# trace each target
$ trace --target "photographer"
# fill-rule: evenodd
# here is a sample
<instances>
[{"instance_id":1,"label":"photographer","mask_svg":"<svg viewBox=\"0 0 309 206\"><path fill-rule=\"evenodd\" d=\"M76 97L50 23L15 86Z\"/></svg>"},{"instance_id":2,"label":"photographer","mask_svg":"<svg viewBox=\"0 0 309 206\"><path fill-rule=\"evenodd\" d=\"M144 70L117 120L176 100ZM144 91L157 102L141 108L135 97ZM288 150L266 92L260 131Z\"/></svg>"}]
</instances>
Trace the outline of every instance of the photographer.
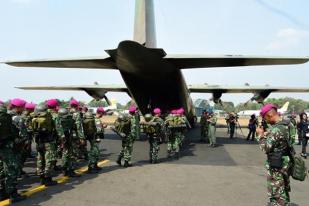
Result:
<instances>
[{"instance_id":1,"label":"photographer","mask_svg":"<svg viewBox=\"0 0 309 206\"><path fill-rule=\"evenodd\" d=\"M301 122L300 120L299 127L300 133L302 141L302 149L301 156L305 158L307 158L306 147L308 142L309 134L309 125L308 118L306 113L301 113L300 116Z\"/></svg>"},{"instance_id":2,"label":"photographer","mask_svg":"<svg viewBox=\"0 0 309 206\"><path fill-rule=\"evenodd\" d=\"M254 113L252 116L251 114L251 117L249 121L248 127L249 131L249 133L246 140L249 141L251 136L251 141L254 141L256 132L256 129L258 125L258 121Z\"/></svg>"},{"instance_id":3,"label":"photographer","mask_svg":"<svg viewBox=\"0 0 309 206\"><path fill-rule=\"evenodd\" d=\"M230 135L230 139L233 139L234 137L235 129L237 121L237 116L232 112L231 112L228 119L229 127Z\"/></svg>"}]
</instances>

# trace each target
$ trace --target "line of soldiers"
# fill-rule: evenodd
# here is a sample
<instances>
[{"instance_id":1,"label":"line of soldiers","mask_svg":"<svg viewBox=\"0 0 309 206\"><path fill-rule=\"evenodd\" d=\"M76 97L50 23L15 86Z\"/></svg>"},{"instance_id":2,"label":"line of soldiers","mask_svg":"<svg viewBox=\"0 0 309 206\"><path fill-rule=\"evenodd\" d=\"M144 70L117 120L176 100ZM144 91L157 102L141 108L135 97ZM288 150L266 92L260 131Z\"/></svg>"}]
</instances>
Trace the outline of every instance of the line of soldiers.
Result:
<instances>
[{"instance_id":1,"label":"line of soldiers","mask_svg":"<svg viewBox=\"0 0 309 206\"><path fill-rule=\"evenodd\" d=\"M140 124L143 131L148 137L150 146L149 153L149 162L153 164L158 163L158 153L160 149L160 144L167 141L167 146L168 158L175 156L176 158L180 158L180 148L182 147L185 137L184 133L187 127L191 127L188 121L184 115L184 109L172 110L169 115L164 118L162 114L160 108L155 108L151 114L145 114L144 119ZM124 160L123 166L128 167L132 166L131 162L133 146L134 142L138 136L139 120L139 116L137 113L136 107L131 106L129 110L129 115L124 114L120 114L114 124L114 128L112 128L122 139L122 149L119 154L117 161L116 161L118 165L122 165L122 160Z\"/></svg>"},{"instance_id":2,"label":"line of soldiers","mask_svg":"<svg viewBox=\"0 0 309 206\"><path fill-rule=\"evenodd\" d=\"M5 103L0 101L0 176L1 182L0 199L3 200L8 198L13 202L17 202L27 198L17 193L17 178L26 173L23 170L24 164L26 160L31 154L31 143L34 141L36 145L37 155L37 173L40 177L41 185L52 186L58 183L52 179L52 174L54 170L59 170L59 166L57 166L57 160L62 158L62 163L61 168L65 176L76 177L80 176L74 172L75 167L74 163L81 155L86 153L88 160L88 173L97 173L101 168L97 165L100 156L100 152L98 144L104 136L104 128L107 126L100 120L105 113L103 108L98 108L95 117L91 111L83 113L79 110L80 106L78 101L72 99L69 104L70 108L60 108L59 102L55 99L48 100L44 103L37 105L17 98ZM87 140L91 146L87 152Z\"/></svg>"},{"instance_id":3,"label":"line of soldiers","mask_svg":"<svg viewBox=\"0 0 309 206\"><path fill-rule=\"evenodd\" d=\"M209 111L204 110L200 120L201 130L201 137L200 141L202 142L206 142L208 138L209 142L209 146L211 147L215 147L217 146L216 141L216 134L215 136L216 128L217 119L216 116L214 114L213 110L207 110Z\"/></svg>"}]
</instances>

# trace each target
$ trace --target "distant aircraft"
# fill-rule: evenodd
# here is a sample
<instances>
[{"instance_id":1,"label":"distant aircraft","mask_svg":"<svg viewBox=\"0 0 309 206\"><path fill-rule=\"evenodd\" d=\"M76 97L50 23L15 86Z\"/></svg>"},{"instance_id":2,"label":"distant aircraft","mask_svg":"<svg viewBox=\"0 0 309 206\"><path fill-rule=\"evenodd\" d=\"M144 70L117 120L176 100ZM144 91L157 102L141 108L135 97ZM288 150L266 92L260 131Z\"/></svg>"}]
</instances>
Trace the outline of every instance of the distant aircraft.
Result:
<instances>
[{"instance_id":1,"label":"distant aircraft","mask_svg":"<svg viewBox=\"0 0 309 206\"><path fill-rule=\"evenodd\" d=\"M185 111L188 119L192 124L195 120L195 112L190 93L212 93L214 103L220 103L222 94L225 93L255 93L251 100L261 102L268 97L271 92L309 92L309 88L264 87L244 86L237 87L225 86L193 85L186 85L181 69L204 68L208 68L215 67L219 69L223 67L251 66L264 65L274 65L301 64L309 61L309 57L267 57L232 55L176 55L168 54L161 48L156 48L155 18L153 0L136 0L134 39L133 41L129 40L121 41L116 49L105 50L107 57L87 58L43 60L19 61L11 61L5 62L6 64L19 67L47 67L70 68L99 69L111 69L119 71L126 85L107 85L49 86L17 87L17 88L29 90L83 90L96 99L106 98L106 92L125 92L135 101L142 114L148 113L152 108L159 107L164 112L183 107ZM188 37L188 41L195 37Z\"/></svg>"},{"instance_id":2,"label":"distant aircraft","mask_svg":"<svg viewBox=\"0 0 309 206\"><path fill-rule=\"evenodd\" d=\"M257 118L260 114L260 110L243 110L245 111L241 111L237 113L240 116L250 116L254 114ZM288 110L289 102L286 102L279 110L278 108L278 112L282 115L286 114L287 110Z\"/></svg>"},{"instance_id":3,"label":"distant aircraft","mask_svg":"<svg viewBox=\"0 0 309 206\"><path fill-rule=\"evenodd\" d=\"M105 112L109 114L111 114L118 109L117 106L117 101L112 99L110 102L110 105L106 107L103 107ZM97 109L97 107L90 107L88 108L91 112L95 113Z\"/></svg>"}]
</instances>

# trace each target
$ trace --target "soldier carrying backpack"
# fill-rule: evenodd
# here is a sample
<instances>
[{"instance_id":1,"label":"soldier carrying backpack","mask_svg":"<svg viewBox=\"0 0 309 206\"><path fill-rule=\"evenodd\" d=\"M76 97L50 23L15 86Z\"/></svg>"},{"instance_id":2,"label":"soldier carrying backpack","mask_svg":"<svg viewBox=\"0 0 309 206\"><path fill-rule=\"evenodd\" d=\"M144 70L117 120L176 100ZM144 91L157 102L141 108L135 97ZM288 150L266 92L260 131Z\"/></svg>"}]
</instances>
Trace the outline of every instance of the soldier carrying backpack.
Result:
<instances>
[{"instance_id":1,"label":"soldier carrying backpack","mask_svg":"<svg viewBox=\"0 0 309 206\"><path fill-rule=\"evenodd\" d=\"M27 197L21 195L17 193L17 187L18 166L16 156L14 153L14 142L17 138L17 132L14 128L11 116L7 114L7 110L4 104L0 104L0 153L2 165L1 170L4 174L4 178L1 181L2 188L0 192L0 201L9 198L13 202L17 202L25 199Z\"/></svg>"},{"instance_id":2,"label":"soldier carrying backpack","mask_svg":"<svg viewBox=\"0 0 309 206\"><path fill-rule=\"evenodd\" d=\"M98 162L100 157L99 142L96 141L96 138L97 130L94 116L91 112L87 112L84 114L83 127L86 140L88 140L90 144L90 149L88 153L89 162L88 163L88 173L95 173L102 169L97 165Z\"/></svg>"},{"instance_id":3,"label":"soldier carrying backpack","mask_svg":"<svg viewBox=\"0 0 309 206\"><path fill-rule=\"evenodd\" d=\"M41 104L36 106L34 113L34 117L32 121L32 126L37 147L38 156L37 157L37 171L40 176L41 180L41 184L48 186L52 186L57 184L57 182L52 180L51 174L53 167L53 158L51 158L53 154L53 143L55 140L55 136L54 134L55 130L55 126L51 114L47 110L46 104Z\"/></svg>"}]
</instances>

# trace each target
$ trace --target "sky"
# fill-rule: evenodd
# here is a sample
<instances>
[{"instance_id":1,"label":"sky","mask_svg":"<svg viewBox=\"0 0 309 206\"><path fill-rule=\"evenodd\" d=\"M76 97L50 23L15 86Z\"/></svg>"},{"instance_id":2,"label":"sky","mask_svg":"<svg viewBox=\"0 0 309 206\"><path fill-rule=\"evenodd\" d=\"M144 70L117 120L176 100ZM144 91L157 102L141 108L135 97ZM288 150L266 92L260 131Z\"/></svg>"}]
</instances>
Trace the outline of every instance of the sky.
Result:
<instances>
[{"instance_id":1,"label":"sky","mask_svg":"<svg viewBox=\"0 0 309 206\"><path fill-rule=\"evenodd\" d=\"M169 54L232 54L272 56L309 56L309 0L203 0L154 0L156 20L157 46L164 49ZM106 56L105 49L115 49L120 41L133 38L134 11L135 4L134 0L1 0L0 5L0 62L8 60L26 60L48 58L69 58L99 56ZM124 84L118 71L106 70L98 70L31 68L15 68L0 63L0 99L5 100L17 97L36 102L51 98L67 99L73 96L79 100L90 101L90 97L84 92L26 91L15 89L16 86L74 85L84 84L91 85L96 81L102 84ZM262 85L298 87L309 87L309 63L301 65L224 68L188 69L183 71L187 84L204 84L243 85L247 82L251 85ZM222 96L222 101L245 102L250 98L252 94L226 94ZM107 97L116 99L121 103L125 103L130 99L126 94L108 93ZM309 94L271 94L270 97L283 97L287 96L309 100ZM200 98L210 99L211 94L192 94L193 99Z\"/></svg>"}]
</instances>

